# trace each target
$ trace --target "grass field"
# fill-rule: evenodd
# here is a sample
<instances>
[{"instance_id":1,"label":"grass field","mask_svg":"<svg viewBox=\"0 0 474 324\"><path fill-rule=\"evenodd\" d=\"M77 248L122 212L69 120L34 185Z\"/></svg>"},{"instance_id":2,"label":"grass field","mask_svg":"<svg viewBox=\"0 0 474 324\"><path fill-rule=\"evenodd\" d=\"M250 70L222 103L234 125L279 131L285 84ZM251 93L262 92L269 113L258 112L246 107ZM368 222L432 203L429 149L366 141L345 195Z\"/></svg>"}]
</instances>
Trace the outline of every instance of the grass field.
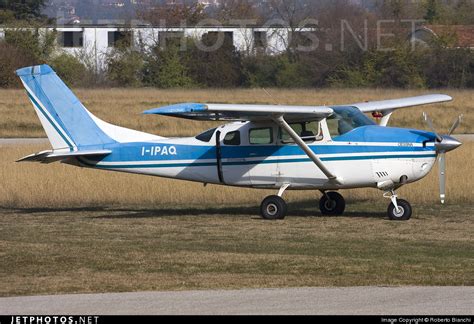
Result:
<instances>
[{"instance_id":1,"label":"grass field","mask_svg":"<svg viewBox=\"0 0 474 324\"><path fill-rule=\"evenodd\" d=\"M315 208L313 200L290 205L292 216L283 221L269 222L254 218L256 206L217 207L211 208L97 208L75 209L61 208L0 210L0 296L72 293L168 290L253 288L262 287L347 286L371 285L388 286L413 285L474 285L473 205L439 207L427 205L416 205L417 215L411 222L393 222L386 220L380 204L360 203L350 205L346 216L337 218L313 217Z\"/></svg>"},{"instance_id":2,"label":"grass field","mask_svg":"<svg viewBox=\"0 0 474 324\"><path fill-rule=\"evenodd\" d=\"M212 123L193 122L161 117L139 115L145 110L179 102L205 102L226 103L312 105L346 104L371 100L379 100L419 95L429 93L445 93L450 95L455 99L453 102L400 111L395 114L390 125L426 129L426 125L422 122L422 111L428 111L440 133L445 133L450 127L454 119L460 114L464 114L464 122L457 131L461 133L474 133L474 90L442 90L434 91L412 90L368 89L359 90L353 89L326 89L300 90L268 89L270 96L261 89L240 89L224 90L220 89L200 90L115 89L79 90L75 91L79 98L90 111L106 121L126 127L166 136L189 136L197 134L213 125ZM0 90L0 137L44 137L45 135L30 103L23 90Z\"/></svg>"}]
</instances>

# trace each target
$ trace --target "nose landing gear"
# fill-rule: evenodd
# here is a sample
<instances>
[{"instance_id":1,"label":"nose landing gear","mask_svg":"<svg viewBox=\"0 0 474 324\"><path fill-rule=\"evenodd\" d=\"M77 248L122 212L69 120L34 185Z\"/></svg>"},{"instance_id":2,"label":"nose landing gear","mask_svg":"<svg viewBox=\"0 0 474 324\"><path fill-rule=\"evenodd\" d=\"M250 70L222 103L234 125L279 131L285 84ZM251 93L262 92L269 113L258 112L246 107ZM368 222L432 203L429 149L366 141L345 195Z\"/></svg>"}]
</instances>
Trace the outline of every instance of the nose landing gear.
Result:
<instances>
[{"instance_id":1,"label":"nose landing gear","mask_svg":"<svg viewBox=\"0 0 474 324\"><path fill-rule=\"evenodd\" d=\"M412 215L412 208L409 202L403 199L399 199L395 192L393 190L385 193L384 196L386 198L390 198L392 202L389 206L387 212L390 220L399 221L406 221L410 219Z\"/></svg>"}]
</instances>

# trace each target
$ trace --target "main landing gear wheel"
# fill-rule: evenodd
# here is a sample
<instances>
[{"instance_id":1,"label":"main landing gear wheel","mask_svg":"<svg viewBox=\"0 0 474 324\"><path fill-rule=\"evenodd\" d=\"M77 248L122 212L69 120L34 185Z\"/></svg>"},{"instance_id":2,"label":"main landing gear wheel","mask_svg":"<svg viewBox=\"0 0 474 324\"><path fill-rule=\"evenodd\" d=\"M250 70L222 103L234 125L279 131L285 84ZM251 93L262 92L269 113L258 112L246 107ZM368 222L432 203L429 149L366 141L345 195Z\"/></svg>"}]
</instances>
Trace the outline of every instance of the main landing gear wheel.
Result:
<instances>
[{"instance_id":1,"label":"main landing gear wheel","mask_svg":"<svg viewBox=\"0 0 474 324\"><path fill-rule=\"evenodd\" d=\"M412 208L409 202L405 200L399 199L397 199L398 211L397 209L393 203L390 204L388 208L388 216L390 220L401 221L406 221L410 219L412 215Z\"/></svg>"},{"instance_id":2,"label":"main landing gear wheel","mask_svg":"<svg viewBox=\"0 0 474 324\"><path fill-rule=\"evenodd\" d=\"M343 196L336 192L327 192L329 193L324 193L323 197L320 199L319 206L322 214L330 216L339 216L343 214L345 210L346 205Z\"/></svg>"},{"instance_id":3,"label":"main landing gear wheel","mask_svg":"<svg viewBox=\"0 0 474 324\"><path fill-rule=\"evenodd\" d=\"M261 205L260 211L263 218L267 220L275 220L284 219L287 214L287 205L285 201L280 197L275 195L276 196L270 196L265 198Z\"/></svg>"}]
</instances>

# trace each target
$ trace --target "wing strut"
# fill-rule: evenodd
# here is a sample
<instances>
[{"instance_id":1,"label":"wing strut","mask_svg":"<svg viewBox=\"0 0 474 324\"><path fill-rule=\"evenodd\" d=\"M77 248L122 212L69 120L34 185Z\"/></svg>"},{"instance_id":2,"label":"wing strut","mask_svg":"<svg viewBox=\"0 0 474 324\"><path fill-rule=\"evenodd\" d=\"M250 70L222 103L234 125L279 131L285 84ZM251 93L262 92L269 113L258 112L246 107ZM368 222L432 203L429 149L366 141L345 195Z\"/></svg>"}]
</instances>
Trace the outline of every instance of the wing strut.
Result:
<instances>
[{"instance_id":1,"label":"wing strut","mask_svg":"<svg viewBox=\"0 0 474 324\"><path fill-rule=\"evenodd\" d=\"M340 180L330 171L305 142L301 138L291 127L282 116L273 118L278 125L284 129L295 142L307 155L323 173L327 176L329 180L334 181L339 184L341 184Z\"/></svg>"}]
</instances>

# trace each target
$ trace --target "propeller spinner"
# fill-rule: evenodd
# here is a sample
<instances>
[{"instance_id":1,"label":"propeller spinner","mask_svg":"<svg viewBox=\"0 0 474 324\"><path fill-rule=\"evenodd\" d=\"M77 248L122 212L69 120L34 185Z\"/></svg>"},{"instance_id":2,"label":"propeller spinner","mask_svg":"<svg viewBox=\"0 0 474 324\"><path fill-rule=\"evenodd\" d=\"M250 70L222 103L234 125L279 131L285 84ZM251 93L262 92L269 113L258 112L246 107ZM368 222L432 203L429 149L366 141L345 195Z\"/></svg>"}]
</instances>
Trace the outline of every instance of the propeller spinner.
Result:
<instances>
[{"instance_id":1,"label":"propeller spinner","mask_svg":"<svg viewBox=\"0 0 474 324\"><path fill-rule=\"evenodd\" d=\"M447 135L440 136L435 129L432 122L427 113L423 113L424 119L425 121L436 137L435 147L439 157L439 173L440 193L441 203L444 204L446 199L446 153L450 151L454 150L462 145L460 141L451 136L461 123L462 119L462 115L458 117L455 121L453 125L450 129Z\"/></svg>"}]
</instances>

